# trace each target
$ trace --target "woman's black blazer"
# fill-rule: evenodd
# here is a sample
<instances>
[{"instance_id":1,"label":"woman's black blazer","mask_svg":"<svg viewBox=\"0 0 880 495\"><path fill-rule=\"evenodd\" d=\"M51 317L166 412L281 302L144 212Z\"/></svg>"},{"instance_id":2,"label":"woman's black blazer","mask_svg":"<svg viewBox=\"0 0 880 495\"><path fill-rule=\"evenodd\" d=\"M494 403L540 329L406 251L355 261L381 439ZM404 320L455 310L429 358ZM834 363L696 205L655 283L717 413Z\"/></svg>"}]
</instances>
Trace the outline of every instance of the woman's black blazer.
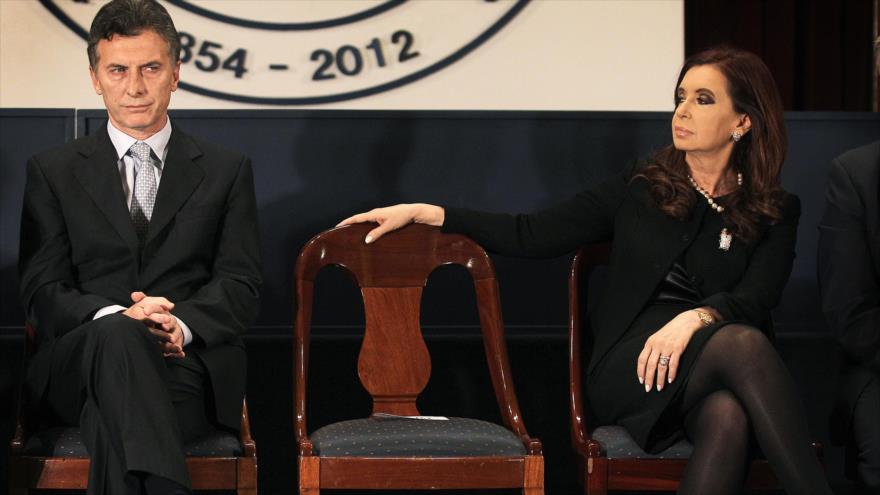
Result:
<instances>
[{"instance_id":1,"label":"woman's black blazer","mask_svg":"<svg viewBox=\"0 0 880 495\"><path fill-rule=\"evenodd\" d=\"M591 316L594 344L589 370L613 347L648 301L674 261L700 237L705 215L718 215L703 201L698 201L690 217L683 221L667 216L656 207L651 197L648 180L638 174L640 165L636 164L606 181L550 208L535 213L514 215L481 212L455 208L446 208L443 231L465 233L490 251L505 255L525 257L556 257L589 243L612 241L608 284ZM786 195L781 221L763 226L757 241L750 243L735 239L729 251L718 250L716 234L714 244L694 245L688 254L687 269L702 298L700 305L713 307L727 320L741 320L757 326L770 334L770 310L777 305L792 268L800 203L795 195Z\"/></svg>"}]
</instances>

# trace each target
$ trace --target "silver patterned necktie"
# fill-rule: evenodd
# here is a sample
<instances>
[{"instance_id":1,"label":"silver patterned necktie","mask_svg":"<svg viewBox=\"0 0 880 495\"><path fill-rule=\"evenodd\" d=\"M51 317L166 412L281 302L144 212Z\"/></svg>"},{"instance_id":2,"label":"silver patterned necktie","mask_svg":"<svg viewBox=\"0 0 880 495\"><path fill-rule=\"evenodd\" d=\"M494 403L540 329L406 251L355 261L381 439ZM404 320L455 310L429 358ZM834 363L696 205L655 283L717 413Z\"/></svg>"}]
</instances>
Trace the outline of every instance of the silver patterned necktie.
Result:
<instances>
[{"instance_id":1,"label":"silver patterned necktie","mask_svg":"<svg viewBox=\"0 0 880 495\"><path fill-rule=\"evenodd\" d=\"M130 210L130 214L141 245L144 243L155 202L157 187L153 160L150 147L145 142L135 142L128 151L134 159L134 185Z\"/></svg>"}]
</instances>

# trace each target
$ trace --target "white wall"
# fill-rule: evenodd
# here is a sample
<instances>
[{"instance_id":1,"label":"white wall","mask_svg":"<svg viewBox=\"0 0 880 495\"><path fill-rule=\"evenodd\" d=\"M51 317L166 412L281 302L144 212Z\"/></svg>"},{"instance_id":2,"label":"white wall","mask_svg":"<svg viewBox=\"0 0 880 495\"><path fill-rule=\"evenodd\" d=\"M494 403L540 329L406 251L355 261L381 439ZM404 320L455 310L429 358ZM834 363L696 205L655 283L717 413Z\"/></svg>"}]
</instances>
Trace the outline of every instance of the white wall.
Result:
<instances>
[{"instance_id":1,"label":"white wall","mask_svg":"<svg viewBox=\"0 0 880 495\"><path fill-rule=\"evenodd\" d=\"M684 54L683 0L534 0L487 42L452 65L405 86L362 98L328 104L275 106L237 103L180 90L173 97L172 108L482 109L523 110L671 110L673 85ZM165 4L180 30L200 39L222 42L224 58L236 48L247 50L248 72L238 79L230 70L200 71L190 62L183 66L181 80L216 90L262 97L297 97L336 94L368 87L398 78L437 61L474 38L514 5L513 0L414 0L375 17L347 25L305 32L278 32L232 26ZM0 0L0 107L48 107L99 108L103 104L91 88L87 72L86 43L35 0ZM305 21L337 17L383 3L378 0L270 0L264 1L190 0L194 4L230 15L275 22ZM311 77L317 64L308 58L316 48L335 49L346 44L360 47L365 60L364 68L357 76L345 77L340 74L333 81L313 81ZM393 58L399 47L390 43L390 34L401 27L413 33L420 57L400 64ZM68 0L53 1L86 29L101 2L79 3ZM381 37L388 66L379 69L366 45L374 37ZM269 71L268 63L287 62L293 70Z\"/></svg>"}]
</instances>

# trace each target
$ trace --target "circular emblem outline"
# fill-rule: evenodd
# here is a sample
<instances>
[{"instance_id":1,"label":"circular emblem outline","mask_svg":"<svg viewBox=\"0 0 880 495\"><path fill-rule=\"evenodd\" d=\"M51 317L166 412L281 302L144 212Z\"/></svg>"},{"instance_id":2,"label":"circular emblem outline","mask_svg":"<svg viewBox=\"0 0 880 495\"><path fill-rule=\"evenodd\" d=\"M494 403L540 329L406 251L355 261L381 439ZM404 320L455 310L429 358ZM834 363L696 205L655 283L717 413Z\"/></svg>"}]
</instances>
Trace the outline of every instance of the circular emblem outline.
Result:
<instances>
[{"instance_id":1,"label":"circular emblem outline","mask_svg":"<svg viewBox=\"0 0 880 495\"><path fill-rule=\"evenodd\" d=\"M193 93L208 97L240 103L284 106L291 105L310 105L331 103L351 100L373 95L394 89L424 78L458 61L483 44L503 28L526 7L531 0L516 0L515 4L499 19L474 39L448 56L418 71L388 82L371 87L337 94L305 97L261 97L235 94L209 89L182 81L178 82L180 88ZM61 22L84 40L88 40L88 32L67 15L62 9L55 4L55 0L38 0L41 4ZM347 17L317 23L346 21L345 23L363 19L379 13L375 9L383 9L382 13L406 0L389 0L389 2ZM171 3L182 8L179 0ZM358 19L349 20L354 17Z\"/></svg>"},{"instance_id":2,"label":"circular emblem outline","mask_svg":"<svg viewBox=\"0 0 880 495\"><path fill-rule=\"evenodd\" d=\"M216 21L247 28L282 31L313 30L339 26L355 22L375 16L385 12L404 3L409 0L388 0L384 3L344 17L319 21L298 23L277 23L251 20L231 16L213 11L193 4L186 0L165 0L166 2L193 13Z\"/></svg>"}]
</instances>

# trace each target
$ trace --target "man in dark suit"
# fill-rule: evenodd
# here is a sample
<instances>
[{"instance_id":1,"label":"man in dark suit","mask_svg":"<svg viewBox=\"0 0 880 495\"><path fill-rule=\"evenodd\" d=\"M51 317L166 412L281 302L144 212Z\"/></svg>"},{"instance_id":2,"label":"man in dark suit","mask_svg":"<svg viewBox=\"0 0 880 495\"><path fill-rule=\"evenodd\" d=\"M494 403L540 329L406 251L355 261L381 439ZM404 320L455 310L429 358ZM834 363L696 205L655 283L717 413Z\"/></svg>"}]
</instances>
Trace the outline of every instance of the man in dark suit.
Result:
<instances>
[{"instance_id":1,"label":"man in dark suit","mask_svg":"<svg viewBox=\"0 0 880 495\"><path fill-rule=\"evenodd\" d=\"M820 228L818 267L824 312L831 328L835 333L844 350L846 361L839 390L839 399L832 422L833 435L847 444L847 472L855 476L867 492L880 494L880 202L880 141L846 152L833 161L826 193L827 207Z\"/></svg>"},{"instance_id":2,"label":"man in dark suit","mask_svg":"<svg viewBox=\"0 0 880 495\"><path fill-rule=\"evenodd\" d=\"M92 135L35 156L28 162L20 252L21 293L28 320L37 330L40 343L27 371L26 386L33 403L54 420L80 426L91 458L88 493L190 493L183 444L218 428L238 429L245 386L246 356L240 336L257 317L261 281L255 198L250 161L243 156L191 137L171 125L166 109L179 81L180 40L169 14L155 0L114 0L99 11L91 26L88 49L92 83L108 109L109 123Z\"/></svg>"}]
</instances>

